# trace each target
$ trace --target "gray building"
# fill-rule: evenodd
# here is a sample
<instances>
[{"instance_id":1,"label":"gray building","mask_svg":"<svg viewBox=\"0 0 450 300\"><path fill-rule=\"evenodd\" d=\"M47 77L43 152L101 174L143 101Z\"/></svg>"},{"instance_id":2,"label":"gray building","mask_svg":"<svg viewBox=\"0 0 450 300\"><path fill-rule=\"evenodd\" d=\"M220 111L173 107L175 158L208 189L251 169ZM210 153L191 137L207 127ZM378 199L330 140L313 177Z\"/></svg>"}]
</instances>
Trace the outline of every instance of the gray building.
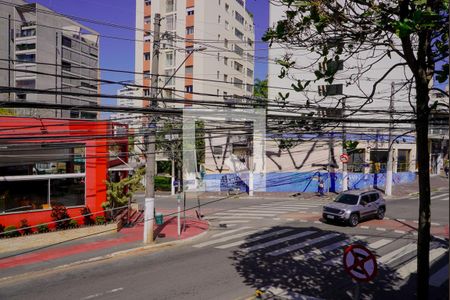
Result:
<instances>
[{"instance_id":1,"label":"gray building","mask_svg":"<svg viewBox=\"0 0 450 300\"><path fill-rule=\"evenodd\" d=\"M35 89L97 95L99 91L99 73L98 69L99 37L98 33L87 27L57 13L39 4L33 3L29 4L20 0L10 0L10 4L0 3L0 40L5 42L0 43L0 86L13 86L17 88ZM97 105L99 99L95 97L39 94L16 92L18 93L0 93L0 100L23 101L79 106L77 105ZM97 113L72 110L23 108L15 110L15 115L65 118L97 119Z\"/></svg>"}]
</instances>

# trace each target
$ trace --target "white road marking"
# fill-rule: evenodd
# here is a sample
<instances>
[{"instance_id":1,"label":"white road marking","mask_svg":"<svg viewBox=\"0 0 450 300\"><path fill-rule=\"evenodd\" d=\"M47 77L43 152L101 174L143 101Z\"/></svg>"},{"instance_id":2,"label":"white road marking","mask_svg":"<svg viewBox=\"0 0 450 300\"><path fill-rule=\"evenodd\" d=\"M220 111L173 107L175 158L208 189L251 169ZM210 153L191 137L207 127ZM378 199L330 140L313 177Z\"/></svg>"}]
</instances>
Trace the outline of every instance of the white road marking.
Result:
<instances>
[{"instance_id":1,"label":"white road marking","mask_svg":"<svg viewBox=\"0 0 450 300\"><path fill-rule=\"evenodd\" d=\"M316 249L305 254L303 254L297 255L292 257L293 259L298 261L301 260L306 260L314 256L316 256L321 255L334 250L338 248L346 246L353 242L366 239L368 237L364 236L356 236L350 240L346 239L346 240L339 241L321 248Z\"/></svg>"},{"instance_id":2,"label":"white road marking","mask_svg":"<svg viewBox=\"0 0 450 300\"><path fill-rule=\"evenodd\" d=\"M219 246L215 247L216 248L221 249L225 249L241 245L246 243L250 243L263 239L274 236L280 235L291 231L295 229L283 229L277 231L265 234L260 235L253 238L238 241Z\"/></svg>"},{"instance_id":3,"label":"white road marking","mask_svg":"<svg viewBox=\"0 0 450 300\"><path fill-rule=\"evenodd\" d=\"M249 216L263 216L267 217L270 216L274 216L277 214L263 213L236 213L230 212L232 213L226 212L222 212L224 213L215 213L214 216Z\"/></svg>"},{"instance_id":4,"label":"white road marking","mask_svg":"<svg viewBox=\"0 0 450 300\"><path fill-rule=\"evenodd\" d=\"M318 221L314 221L315 224L321 224L323 222Z\"/></svg>"},{"instance_id":5,"label":"white road marking","mask_svg":"<svg viewBox=\"0 0 450 300\"><path fill-rule=\"evenodd\" d=\"M208 218L209 220L214 219L235 219L239 218L252 220L263 219L263 217L261 216L243 216L230 215L226 216L215 216Z\"/></svg>"},{"instance_id":6,"label":"white road marking","mask_svg":"<svg viewBox=\"0 0 450 300\"><path fill-rule=\"evenodd\" d=\"M392 240L390 239L382 239L368 245L368 247L375 250L380 248L392 242Z\"/></svg>"},{"instance_id":7,"label":"white road marking","mask_svg":"<svg viewBox=\"0 0 450 300\"><path fill-rule=\"evenodd\" d=\"M435 200L448 201L449 199L449 194L439 194L441 195L431 196L431 200Z\"/></svg>"},{"instance_id":8,"label":"white road marking","mask_svg":"<svg viewBox=\"0 0 450 300\"><path fill-rule=\"evenodd\" d=\"M247 252L254 251L275 245L281 243L291 240L310 235L316 233L316 231L306 231L300 233L281 238L277 239L267 242L253 246L243 249L240 251Z\"/></svg>"},{"instance_id":9,"label":"white road marking","mask_svg":"<svg viewBox=\"0 0 450 300\"><path fill-rule=\"evenodd\" d=\"M395 233L404 234L406 234L406 231L398 230L394 230Z\"/></svg>"},{"instance_id":10,"label":"white road marking","mask_svg":"<svg viewBox=\"0 0 450 300\"><path fill-rule=\"evenodd\" d=\"M312 239L296 244L290 245L290 246L275 250L271 252L267 253L267 255L273 256L277 256L285 254L294 251L299 250L308 246L312 246L313 245L321 242L325 240L331 239L340 235L342 235L339 233L330 233L332 234L328 234Z\"/></svg>"},{"instance_id":11,"label":"white road marking","mask_svg":"<svg viewBox=\"0 0 450 300\"><path fill-rule=\"evenodd\" d=\"M389 239L382 239L368 245L368 248L375 249L373 250L380 248L385 245L393 241ZM341 265L342 263L342 257L335 257L328 260L323 264L327 265L331 265L332 266L337 265Z\"/></svg>"},{"instance_id":12,"label":"white road marking","mask_svg":"<svg viewBox=\"0 0 450 300\"><path fill-rule=\"evenodd\" d=\"M377 259L378 263L381 263L387 265L391 263L397 259L403 256L415 251L417 249L417 245L414 243L410 243L393 251Z\"/></svg>"},{"instance_id":13,"label":"white road marking","mask_svg":"<svg viewBox=\"0 0 450 300\"><path fill-rule=\"evenodd\" d=\"M249 231L242 233L236 234L229 236L224 237L217 239L204 242L194 245L193 247L197 248L201 248L207 246L219 243L224 242L237 238L245 236L258 232L260 230L251 230L253 231Z\"/></svg>"},{"instance_id":14,"label":"white road marking","mask_svg":"<svg viewBox=\"0 0 450 300\"><path fill-rule=\"evenodd\" d=\"M360 228L365 229L369 229L369 226L360 226Z\"/></svg>"},{"instance_id":15,"label":"white road marking","mask_svg":"<svg viewBox=\"0 0 450 300\"><path fill-rule=\"evenodd\" d=\"M435 287L439 287L446 281L448 281L449 275L449 266L447 263L445 266L440 269L430 277L429 282L430 285Z\"/></svg>"},{"instance_id":16,"label":"white road marking","mask_svg":"<svg viewBox=\"0 0 450 300\"><path fill-rule=\"evenodd\" d=\"M395 219L398 221L405 222L407 220L405 219Z\"/></svg>"},{"instance_id":17,"label":"white road marking","mask_svg":"<svg viewBox=\"0 0 450 300\"><path fill-rule=\"evenodd\" d=\"M233 233L238 231L253 228L251 227L244 226L239 228L231 230L226 230L223 232L215 234L211 236L213 238L222 236Z\"/></svg>"},{"instance_id":18,"label":"white road marking","mask_svg":"<svg viewBox=\"0 0 450 300\"><path fill-rule=\"evenodd\" d=\"M430 224L433 226L440 226L440 223L436 223L432 222Z\"/></svg>"},{"instance_id":19,"label":"white road marking","mask_svg":"<svg viewBox=\"0 0 450 300\"><path fill-rule=\"evenodd\" d=\"M414 223L418 224L420 222L417 220L413 220L413 224Z\"/></svg>"},{"instance_id":20,"label":"white road marking","mask_svg":"<svg viewBox=\"0 0 450 300\"><path fill-rule=\"evenodd\" d=\"M411 275L413 273L417 271L417 258L414 259L400 268L396 271L401 279L405 279ZM443 254L447 252L447 250L443 248L435 248L437 249L432 249L430 252L430 256L429 261L430 259L430 264L438 258Z\"/></svg>"},{"instance_id":21,"label":"white road marking","mask_svg":"<svg viewBox=\"0 0 450 300\"><path fill-rule=\"evenodd\" d=\"M294 219L290 218L285 219L288 221L294 221Z\"/></svg>"},{"instance_id":22,"label":"white road marking","mask_svg":"<svg viewBox=\"0 0 450 300\"><path fill-rule=\"evenodd\" d=\"M381 231L386 231L386 228L381 228L377 227L376 230Z\"/></svg>"},{"instance_id":23,"label":"white road marking","mask_svg":"<svg viewBox=\"0 0 450 300\"><path fill-rule=\"evenodd\" d=\"M118 288L107 291L102 293L98 293L87 296L81 299L83 300L87 300L95 298L109 294L115 293L123 290L124 288L120 287L122 288Z\"/></svg>"},{"instance_id":24,"label":"white road marking","mask_svg":"<svg viewBox=\"0 0 450 300\"><path fill-rule=\"evenodd\" d=\"M226 224L235 223L247 223L251 221L249 220L227 220L223 222L226 222Z\"/></svg>"}]
</instances>

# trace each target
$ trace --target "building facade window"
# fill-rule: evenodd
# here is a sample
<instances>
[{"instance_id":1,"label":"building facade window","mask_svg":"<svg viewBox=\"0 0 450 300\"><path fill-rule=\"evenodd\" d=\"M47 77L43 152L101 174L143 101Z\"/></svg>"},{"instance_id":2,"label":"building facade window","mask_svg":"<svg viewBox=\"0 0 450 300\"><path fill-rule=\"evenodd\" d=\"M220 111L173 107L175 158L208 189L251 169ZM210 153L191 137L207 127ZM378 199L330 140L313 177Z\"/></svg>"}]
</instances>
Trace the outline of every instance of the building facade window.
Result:
<instances>
[{"instance_id":1,"label":"building facade window","mask_svg":"<svg viewBox=\"0 0 450 300\"><path fill-rule=\"evenodd\" d=\"M176 10L176 0L166 0L166 13L168 13L172 12Z\"/></svg>"},{"instance_id":2,"label":"building facade window","mask_svg":"<svg viewBox=\"0 0 450 300\"><path fill-rule=\"evenodd\" d=\"M244 50L242 48L235 44L234 47L234 52L240 56L242 57L244 54Z\"/></svg>"},{"instance_id":3,"label":"building facade window","mask_svg":"<svg viewBox=\"0 0 450 300\"><path fill-rule=\"evenodd\" d=\"M244 40L244 35L241 31L236 28L235 29L235 36L241 40Z\"/></svg>"},{"instance_id":4,"label":"building facade window","mask_svg":"<svg viewBox=\"0 0 450 300\"><path fill-rule=\"evenodd\" d=\"M144 60L148 61L149 59L150 61L151 56L150 52L145 52L144 55Z\"/></svg>"},{"instance_id":5,"label":"building facade window","mask_svg":"<svg viewBox=\"0 0 450 300\"><path fill-rule=\"evenodd\" d=\"M331 84L329 85L322 85L318 86L318 90L319 96L327 96L342 95L343 93L343 84Z\"/></svg>"},{"instance_id":6,"label":"building facade window","mask_svg":"<svg viewBox=\"0 0 450 300\"><path fill-rule=\"evenodd\" d=\"M226 2L225 4L225 11L228 12L229 12L229 6Z\"/></svg>"},{"instance_id":7,"label":"building facade window","mask_svg":"<svg viewBox=\"0 0 450 300\"><path fill-rule=\"evenodd\" d=\"M186 34L194 34L194 26L189 26L191 27L186 27Z\"/></svg>"},{"instance_id":8,"label":"building facade window","mask_svg":"<svg viewBox=\"0 0 450 300\"><path fill-rule=\"evenodd\" d=\"M144 23L147 24L151 24L151 16L145 16L144 19Z\"/></svg>"},{"instance_id":9,"label":"building facade window","mask_svg":"<svg viewBox=\"0 0 450 300\"><path fill-rule=\"evenodd\" d=\"M220 79L220 70L219 72L218 70L216 75L217 79Z\"/></svg>"},{"instance_id":10,"label":"building facade window","mask_svg":"<svg viewBox=\"0 0 450 300\"><path fill-rule=\"evenodd\" d=\"M226 74L224 74L223 77L224 82L228 82L228 75Z\"/></svg>"},{"instance_id":11,"label":"building facade window","mask_svg":"<svg viewBox=\"0 0 450 300\"><path fill-rule=\"evenodd\" d=\"M144 92L144 96L150 96L150 89L144 89L143 92Z\"/></svg>"},{"instance_id":12,"label":"building facade window","mask_svg":"<svg viewBox=\"0 0 450 300\"><path fill-rule=\"evenodd\" d=\"M176 30L176 14L166 15L166 26L167 30L171 31Z\"/></svg>"},{"instance_id":13,"label":"building facade window","mask_svg":"<svg viewBox=\"0 0 450 300\"><path fill-rule=\"evenodd\" d=\"M227 21L225 21L225 29L228 30L229 30L229 22Z\"/></svg>"},{"instance_id":14,"label":"building facade window","mask_svg":"<svg viewBox=\"0 0 450 300\"><path fill-rule=\"evenodd\" d=\"M66 47L71 48L72 46L72 40L69 38L65 36L63 36L62 39L62 45Z\"/></svg>"},{"instance_id":15,"label":"building facade window","mask_svg":"<svg viewBox=\"0 0 450 300\"><path fill-rule=\"evenodd\" d=\"M410 152L412 152L408 149L398 149L397 152L398 153L397 158L397 172L408 172L410 169Z\"/></svg>"},{"instance_id":16,"label":"building facade window","mask_svg":"<svg viewBox=\"0 0 450 300\"><path fill-rule=\"evenodd\" d=\"M221 21L221 17L222 16L218 15L218 22L220 25Z\"/></svg>"},{"instance_id":17,"label":"building facade window","mask_svg":"<svg viewBox=\"0 0 450 300\"><path fill-rule=\"evenodd\" d=\"M191 85L187 85L189 86L185 86L185 92L188 93L193 93L193 86Z\"/></svg>"},{"instance_id":18,"label":"building facade window","mask_svg":"<svg viewBox=\"0 0 450 300\"><path fill-rule=\"evenodd\" d=\"M228 65L228 57L223 56L225 57L223 58L224 60L224 64L227 65Z\"/></svg>"},{"instance_id":19,"label":"building facade window","mask_svg":"<svg viewBox=\"0 0 450 300\"><path fill-rule=\"evenodd\" d=\"M193 66L186 66L185 70L185 74L188 75L192 75L193 73Z\"/></svg>"},{"instance_id":20,"label":"building facade window","mask_svg":"<svg viewBox=\"0 0 450 300\"><path fill-rule=\"evenodd\" d=\"M145 0L145 6L150 6L151 4L151 0Z\"/></svg>"},{"instance_id":21,"label":"building facade window","mask_svg":"<svg viewBox=\"0 0 450 300\"><path fill-rule=\"evenodd\" d=\"M229 45L228 39L224 39L224 47L227 48L228 48L228 44Z\"/></svg>"},{"instance_id":22,"label":"building facade window","mask_svg":"<svg viewBox=\"0 0 450 300\"><path fill-rule=\"evenodd\" d=\"M21 153L27 153L27 160L8 159L0 158L0 175L6 180L0 180L0 213L8 213L33 210L50 209L52 204L61 203L67 207L85 205L85 150L84 146L68 145L66 146L59 144L53 149L48 149L49 147L37 149L40 145L27 145L21 146ZM8 151L15 151L12 149Z\"/></svg>"},{"instance_id":23,"label":"building facade window","mask_svg":"<svg viewBox=\"0 0 450 300\"><path fill-rule=\"evenodd\" d=\"M188 7L186 10L187 15L194 15L194 7Z\"/></svg>"},{"instance_id":24,"label":"building facade window","mask_svg":"<svg viewBox=\"0 0 450 300\"><path fill-rule=\"evenodd\" d=\"M235 18L239 23L244 24L244 17L241 15L236 11L235 12Z\"/></svg>"},{"instance_id":25,"label":"building facade window","mask_svg":"<svg viewBox=\"0 0 450 300\"><path fill-rule=\"evenodd\" d=\"M248 68L247 69L247 76L249 77L253 77L253 72L254 74L253 70L252 70Z\"/></svg>"},{"instance_id":26,"label":"building facade window","mask_svg":"<svg viewBox=\"0 0 450 300\"><path fill-rule=\"evenodd\" d=\"M19 62L15 62L18 64L23 63L34 63L35 61L36 55L34 54L19 54L17 55L16 56L16 60Z\"/></svg>"},{"instance_id":27,"label":"building facade window","mask_svg":"<svg viewBox=\"0 0 450 300\"><path fill-rule=\"evenodd\" d=\"M166 61L165 66L168 67L173 67L175 62L173 61L175 61L174 52L167 52L165 55L165 63Z\"/></svg>"}]
</instances>

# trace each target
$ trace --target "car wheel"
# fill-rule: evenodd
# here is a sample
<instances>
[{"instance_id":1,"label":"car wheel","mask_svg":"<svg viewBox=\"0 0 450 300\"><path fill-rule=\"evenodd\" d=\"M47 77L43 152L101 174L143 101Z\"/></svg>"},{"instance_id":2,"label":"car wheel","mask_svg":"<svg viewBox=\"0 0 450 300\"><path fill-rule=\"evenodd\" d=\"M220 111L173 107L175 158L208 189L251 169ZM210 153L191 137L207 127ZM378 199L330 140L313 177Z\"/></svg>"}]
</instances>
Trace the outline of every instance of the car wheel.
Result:
<instances>
[{"instance_id":1,"label":"car wheel","mask_svg":"<svg viewBox=\"0 0 450 300\"><path fill-rule=\"evenodd\" d=\"M349 222L350 226L354 227L358 225L359 221L359 216L356 214L351 214L349 220Z\"/></svg>"},{"instance_id":2,"label":"car wheel","mask_svg":"<svg viewBox=\"0 0 450 300\"><path fill-rule=\"evenodd\" d=\"M377 219L382 220L384 218L385 214L385 209L384 207L380 207L377 212Z\"/></svg>"}]
</instances>

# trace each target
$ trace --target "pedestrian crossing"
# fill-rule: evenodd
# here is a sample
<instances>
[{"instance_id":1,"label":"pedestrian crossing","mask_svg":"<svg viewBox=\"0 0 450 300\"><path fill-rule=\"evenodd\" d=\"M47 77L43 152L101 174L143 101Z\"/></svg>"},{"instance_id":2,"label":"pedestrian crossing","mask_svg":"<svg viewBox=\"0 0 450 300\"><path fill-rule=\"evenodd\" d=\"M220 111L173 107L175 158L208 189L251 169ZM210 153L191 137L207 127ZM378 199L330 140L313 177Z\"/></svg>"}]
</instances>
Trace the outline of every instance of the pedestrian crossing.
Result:
<instances>
[{"instance_id":1,"label":"pedestrian crossing","mask_svg":"<svg viewBox=\"0 0 450 300\"><path fill-rule=\"evenodd\" d=\"M249 225L229 230L212 235L209 240L197 243L192 247L197 248L210 247L221 250L234 248L236 255L246 256L255 254L258 258L265 257L268 261L280 259L288 261L306 262L313 259L315 263L319 262L324 268L341 268L343 251L346 246L353 243L363 244L376 254L379 268L390 271L395 270L395 276L401 280L405 280L418 271L416 256L417 245L414 240L406 239L397 239L375 236L347 236L343 233L310 229L287 227L263 228L256 228ZM433 267L430 278L430 286L441 286L448 278L448 261L445 257L448 253L448 246L444 245L439 242L432 242L430 249L430 265L439 261L440 266Z\"/></svg>"},{"instance_id":2,"label":"pedestrian crossing","mask_svg":"<svg viewBox=\"0 0 450 300\"><path fill-rule=\"evenodd\" d=\"M230 209L228 210L217 212L205 218L211 221L217 221L228 224L245 223L254 220L260 220L270 218L276 219L277 216L284 214L298 212L309 212L311 211L320 212L324 203L320 202L313 202L306 200L302 201L296 200L294 201L269 203L252 205L244 207Z\"/></svg>"}]
</instances>

